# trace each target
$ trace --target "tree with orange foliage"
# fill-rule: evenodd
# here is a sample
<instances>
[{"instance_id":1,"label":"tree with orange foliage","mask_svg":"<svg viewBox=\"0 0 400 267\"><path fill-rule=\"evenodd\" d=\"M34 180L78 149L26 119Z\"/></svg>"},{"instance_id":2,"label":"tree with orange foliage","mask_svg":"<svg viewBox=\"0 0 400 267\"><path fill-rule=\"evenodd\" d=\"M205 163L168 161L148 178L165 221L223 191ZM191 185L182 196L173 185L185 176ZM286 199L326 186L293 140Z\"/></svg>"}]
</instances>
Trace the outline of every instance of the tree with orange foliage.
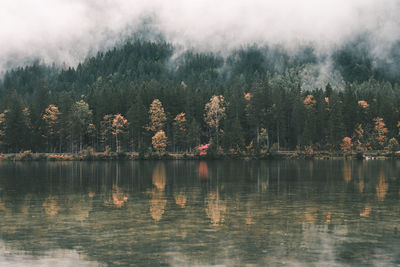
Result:
<instances>
[{"instance_id":1,"label":"tree with orange foliage","mask_svg":"<svg viewBox=\"0 0 400 267\"><path fill-rule=\"evenodd\" d=\"M383 120L383 118L378 117L373 119L375 124L373 134L374 140L376 143L376 148L384 149L387 139L387 138L386 134L388 133L388 129L387 129L385 124Z\"/></svg>"},{"instance_id":2,"label":"tree with orange foliage","mask_svg":"<svg viewBox=\"0 0 400 267\"><path fill-rule=\"evenodd\" d=\"M358 100L358 105L364 109L368 109L369 108L369 104L365 101L364 100L360 100L359 102Z\"/></svg>"},{"instance_id":3,"label":"tree with orange foliage","mask_svg":"<svg viewBox=\"0 0 400 267\"><path fill-rule=\"evenodd\" d=\"M154 99L150 106L149 112L149 116L150 122L146 129L154 133L156 133L161 130L162 130L167 119L161 101L157 99Z\"/></svg>"},{"instance_id":4,"label":"tree with orange foliage","mask_svg":"<svg viewBox=\"0 0 400 267\"><path fill-rule=\"evenodd\" d=\"M215 95L211 97L209 102L205 105L205 118L204 118L207 125L209 126L210 132L214 132L216 137L217 148L218 148L219 142L218 143L219 138L220 124L222 120L226 117L226 105L224 97L222 95L216 96L218 95Z\"/></svg>"},{"instance_id":5,"label":"tree with orange foliage","mask_svg":"<svg viewBox=\"0 0 400 267\"><path fill-rule=\"evenodd\" d=\"M344 137L341 144L341 150L345 152L347 152L351 151L351 150L353 146L352 141L351 143L351 138L349 137Z\"/></svg>"},{"instance_id":6,"label":"tree with orange foliage","mask_svg":"<svg viewBox=\"0 0 400 267\"><path fill-rule=\"evenodd\" d=\"M53 152L53 145L60 136L60 117L61 113L58 108L58 107L52 104L50 104L45 110L44 115L43 113L42 118L45 124L45 128L46 130L44 136L47 140L48 144L50 144L51 149Z\"/></svg>"},{"instance_id":7,"label":"tree with orange foliage","mask_svg":"<svg viewBox=\"0 0 400 267\"><path fill-rule=\"evenodd\" d=\"M156 134L152 137L152 143L153 147L157 152L161 153L165 152L165 150L167 146L167 138L165 132L163 131L164 125L167 119L165 113L164 109L160 100L156 99L154 99L150 106L149 112L149 116L150 122L146 129Z\"/></svg>"},{"instance_id":8,"label":"tree with orange foliage","mask_svg":"<svg viewBox=\"0 0 400 267\"><path fill-rule=\"evenodd\" d=\"M165 152L167 145L167 138L165 133L163 130L159 130L152 138L152 144L154 149L160 154L165 153Z\"/></svg>"},{"instance_id":9,"label":"tree with orange foliage","mask_svg":"<svg viewBox=\"0 0 400 267\"><path fill-rule=\"evenodd\" d=\"M115 137L116 143L116 152L120 152L121 151L121 147L120 142L122 138L126 135L128 131L127 130L129 124L127 120L120 114L115 114L112 123L112 133Z\"/></svg>"},{"instance_id":10,"label":"tree with orange foliage","mask_svg":"<svg viewBox=\"0 0 400 267\"><path fill-rule=\"evenodd\" d=\"M314 98L314 96L310 94L308 95L307 95L303 102L306 107L306 108L310 108L315 106L317 102Z\"/></svg>"}]
</instances>

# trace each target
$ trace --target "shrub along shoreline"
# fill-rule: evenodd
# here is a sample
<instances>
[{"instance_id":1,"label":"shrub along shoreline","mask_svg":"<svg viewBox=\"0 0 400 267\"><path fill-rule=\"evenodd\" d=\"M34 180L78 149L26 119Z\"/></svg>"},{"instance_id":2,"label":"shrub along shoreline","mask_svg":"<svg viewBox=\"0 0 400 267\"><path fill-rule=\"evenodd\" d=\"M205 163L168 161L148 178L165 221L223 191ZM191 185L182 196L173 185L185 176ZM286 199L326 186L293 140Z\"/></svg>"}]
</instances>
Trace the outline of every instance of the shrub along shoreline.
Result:
<instances>
[{"instance_id":1,"label":"shrub along shoreline","mask_svg":"<svg viewBox=\"0 0 400 267\"><path fill-rule=\"evenodd\" d=\"M162 154L158 153L149 153L141 154L137 152L95 152L69 153L34 153L30 151L26 151L18 153L5 153L0 154L0 161L99 161L122 160L202 160L225 159L239 159L243 160L260 159L282 159L322 159L326 160L333 159L357 159L361 160L390 159L400 159L400 151L396 152L385 150L380 151L348 152L337 151L333 152L327 151L315 151L311 153L304 151L279 151L248 154L250 153L218 153L203 155L197 153L171 153L167 152Z\"/></svg>"}]
</instances>

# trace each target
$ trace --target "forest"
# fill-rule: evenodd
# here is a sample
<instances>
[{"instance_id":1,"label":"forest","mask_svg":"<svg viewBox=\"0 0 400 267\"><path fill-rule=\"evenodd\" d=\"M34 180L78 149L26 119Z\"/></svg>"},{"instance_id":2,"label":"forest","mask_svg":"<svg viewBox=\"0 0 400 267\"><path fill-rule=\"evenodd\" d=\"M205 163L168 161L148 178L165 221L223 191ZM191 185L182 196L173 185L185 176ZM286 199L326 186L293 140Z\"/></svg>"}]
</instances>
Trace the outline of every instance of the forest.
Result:
<instances>
[{"instance_id":1,"label":"forest","mask_svg":"<svg viewBox=\"0 0 400 267\"><path fill-rule=\"evenodd\" d=\"M30 65L6 71L0 81L0 153L13 153L25 151L59 153L77 153L83 150L126 152L188 152L209 147L224 153L257 153L261 151L302 150L308 149L334 151L398 150L400 119L399 105L400 101L400 74L396 71L400 44L394 46L391 53L392 62L388 63L373 56L362 38L357 38L339 47L330 55L319 55L311 45L298 47L294 52L278 46L245 46L224 56L217 53L205 53L189 50L180 54L173 44L162 41L133 40L88 58L75 67L42 64L40 60Z\"/></svg>"}]
</instances>

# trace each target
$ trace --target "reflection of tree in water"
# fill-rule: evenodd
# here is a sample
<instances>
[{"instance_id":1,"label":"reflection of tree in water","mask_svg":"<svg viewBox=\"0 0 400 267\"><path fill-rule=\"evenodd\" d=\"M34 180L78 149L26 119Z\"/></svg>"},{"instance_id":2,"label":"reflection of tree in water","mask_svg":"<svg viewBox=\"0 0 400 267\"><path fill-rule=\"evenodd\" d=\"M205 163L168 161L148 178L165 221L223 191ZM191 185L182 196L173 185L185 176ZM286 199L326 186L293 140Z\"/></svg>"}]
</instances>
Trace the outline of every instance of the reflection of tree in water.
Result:
<instances>
[{"instance_id":1,"label":"reflection of tree in water","mask_svg":"<svg viewBox=\"0 0 400 267\"><path fill-rule=\"evenodd\" d=\"M153 188L151 192L150 207L150 212L151 216L155 221L159 221L164 213L167 200L164 195L164 191L166 184L166 171L164 162L159 162L154 169L152 177L152 181L155 188Z\"/></svg>"},{"instance_id":2,"label":"reflection of tree in water","mask_svg":"<svg viewBox=\"0 0 400 267\"><path fill-rule=\"evenodd\" d=\"M328 213L326 216L326 223L329 224L331 223L331 213L329 210Z\"/></svg>"},{"instance_id":3,"label":"reflection of tree in water","mask_svg":"<svg viewBox=\"0 0 400 267\"><path fill-rule=\"evenodd\" d=\"M157 189L153 189L151 193L150 208L150 213L152 218L156 221L160 221L165 211L165 207L167 202L167 200L164 195L164 192L162 191L158 191Z\"/></svg>"},{"instance_id":4,"label":"reflection of tree in water","mask_svg":"<svg viewBox=\"0 0 400 267\"><path fill-rule=\"evenodd\" d=\"M128 197L122 190L119 186L115 185L113 185L112 190L112 195L113 203L115 207L120 208L127 202L128 198Z\"/></svg>"},{"instance_id":5,"label":"reflection of tree in water","mask_svg":"<svg viewBox=\"0 0 400 267\"><path fill-rule=\"evenodd\" d=\"M112 206L118 208L120 208L124 206L124 205L128 200L128 196L121 187L117 186L120 182L120 166L118 162L115 169L115 179L112 186L111 194L110 196L109 187L105 185L102 186L102 189L104 197L104 204L107 206ZM88 194L89 198L93 198L95 194L94 192L89 192Z\"/></svg>"},{"instance_id":6,"label":"reflection of tree in water","mask_svg":"<svg viewBox=\"0 0 400 267\"><path fill-rule=\"evenodd\" d=\"M310 177L313 177L314 161L313 160L309 160L308 163L309 165L308 170L309 168ZM280 171L280 165L278 168L278 171Z\"/></svg>"},{"instance_id":7,"label":"reflection of tree in water","mask_svg":"<svg viewBox=\"0 0 400 267\"><path fill-rule=\"evenodd\" d=\"M383 172L381 172L379 176L379 181L376 187L376 196L379 201L383 201L384 200L387 193L387 191L389 186L387 182L386 181L385 176Z\"/></svg>"},{"instance_id":8,"label":"reflection of tree in water","mask_svg":"<svg viewBox=\"0 0 400 267\"><path fill-rule=\"evenodd\" d=\"M128 196L121 188L115 184L113 184L111 192L111 196L109 189L105 186L103 187L104 197L104 205L107 206L120 208L124 206L128 199Z\"/></svg>"},{"instance_id":9,"label":"reflection of tree in water","mask_svg":"<svg viewBox=\"0 0 400 267\"><path fill-rule=\"evenodd\" d=\"M351 162L345 161L343 167L343 173L344 181L345 179L346 183L349 183L352 179L352 167Z\"/></svg>"},{"instance_id":10,"label":"reflection of tree in water","mask_svg":"<svg viewBox=\"0 0 400 267\"><path fill-rule=\"evenodd\" d=\"M59 206L57 204L58 197L51 195L49 195L45 200L42 205L44 208L46 214L50 216L54 216L58 214L59 210Z\"/></svg>"},{"instance_id":11,"label":"reflection of tree in water","mask_svg":"<svg viewBox=\"0 0 400 267\"><path fill-rule=\"evenodd\" d=\"M204 179L208 179L209 175L208 167L207 162L203 161L202 160L199 164L199 177Z\"/></svg>"},{"instance_id":12,"label":"reflection of tree in water","mask_svg":"<svg viewBox=\"0 0 400 267\"><path fill-rule=\"evenodd\" d=\"M0 197L0 211L6 212L10 211L9 210L6 206L5 200L7 200L3 197Z\"/></svg>"},{"instance_id":13,"label":"reflection of tree in water","mask_svg":"<svg viewBox=\"0 0 400 267\"><path fill-rule=\"evenodd\" d=\"M174 193L174 195L175 203L181 207L181 208L185 208L185 206L187 199L186 195L182 192L178 193Z\"/></svg>"},{"instance_id":14,"label":"reflection of tree in water","mask_svg":"<svg viewBox=\"0 0 400 267\"><path fill-rule=\"evenodd\" d=\"M315 224L317 216L316 211L316 210L312 208L308 208L307 210L306 208L305 215L305 219L308 224Z\"/></svg>"},{"instance_id":15,"label":"reflection of tree in water","mask_svg":"<svg viewBox=\"0 0 400 267\"><path fill-rule=\"evenodd\" d=\"M89 217L89 213L92 209L92 201L87 199L81 195L79 194L74 194L70 195L66 198L66 202L64 207L68 210L68 214L67 216L77 221L82 221L88 218Z\"/></svg>"},{"instance_id":16,"label":"reflection of tree in water","mask_svg":"<svg viewBox=\"0 0 400 267\"><path fill-rule=\"evenodd\" d=\"M165 189L166 181L166 172L165 165L163 162L159 162L154 169L152 177L152 181L154 186L160 191L162 191Z\"/></svg>"},{"instance_id":17,"label":"reflection of tree in water","mask_svg":"<svg viewBox=\"0 0 400 267\"><path fill-rule=\"evenodd\" d=\"M254 211L252 211L256 209L256 207L254 205L255 201L254 199L250 199L250 197L246 203L246 214L245 221L246 225L251 225L255 224L254 215Z\"/></svg>"},{"instance_id":18,"label":"reflection of tree in water","mask_svg":"<svg viewBox=\"0 0 400 267\"><path fill-rule=\"evenodd\" d=\"M219 224L224 222L224 219L227 208L225 201L220 200L218 191L214 192L211 192L207 195L206 200L206 212L207 216L211 219L211 221L214 225Z\"/></svg>"},{"instance_id":19,"label":"reflection of tree in water","mask_svg":"<svg viewBox=\"0 0 400 267\"><path fill-rule=\"evenodd\" d=\"M358 186L360 193L363 193L364 191L364 179L362 169L362 165L359 165L358 170Z\"/></svg>"},{"instance_id":20,"label":"reflection of tree in water","mask_svg":"<svg viewBox=\"0 0 400 267\"><path fill-rule=\"evenodd\" d=\"M92 202L83 197L79 194L72 194L65 196L62 200L57 196L49 195L45 200L42 205L46 214L52 217L57 215L60 216L66 216L75 220L80 221L87 219L92 208ZM28 209L29 209L29 200L25 198L25 205L23 206L21 211L23 212Z\"/></svg>"},{"instance_id":21,"label":"reflection of tree in water","mask_svg":"<svg viewBox=\"0 0 400 267\"><path fill-rule=\"evenodd\" d=\"M23 203L21 210L21 213L25 215L29 214L30 206L31 203L30 202L32 198L32 196L29 192L27 195L25 195Z\"/></svg>"},{"instance_id":22,"label":"reflection of tree in water","mask_svg":"<svg viewBox=\"0 0 400 267\"><path fill-rule=\"evenodd\" d=\"M196 174L199 166L194 162L190 167L190 172L177 172L172 196L175 203L167 210L166 175L158 181L161 167L153 170L135 184L129 179L129 185L123 180L111 183L109 174L102 172L105 178L96 188L78 187L78 179L74 180L74 187L66 187L55 182L44 191L30 189L31 198L28 194L22 204L23 195L14 193L10 190L0 192L0 234L12 247L26 251L30 250L45 253L54 247L70 248L77 247L82 256L112 265L118 263L122 265L168 265L171 255L182 252L182 257L175 265L215 264L242 265L249 263L267 267L266 262L281 262L299 258L299 265L324 265L327 253L332 253L334 260L325 265L372 265L376 246L390 260L397 259L391 249L398 246L398 234L390 235L397 226L399 212L395 205L397 194L392 195L387 191L384 202L379 202L374 189L379 186L379 176L370 171L354 177L354 190L349 190L349 186L343 186L343 171L328 184L322 179L281 179L279 185L274 178L268 183L268 168L261 171L257 179L246 179L240 172L238 178L209 170L214 176L205 182L199 181L197 175L188 177L188 173ZM122 202L124 194L133 194L133 190L137 190L137 200L126 202L122 209L104 207L103 200L108 199L110 207L114 207L113 194ZM281 171L282 177L303 177L308 175L308 168L292 172ZM46 198L45 205L55 202L58 212L56 216L50 218L42 204ZM364 195L360 195L358 185L361 176L364 180ZM382 178L381 185L387 183L392 174ZM324 163L314 165L316 175L321 173L318 168ZM268 185L268 194L261 190L263 183ZM272 257L260 258L266 250ZM158 223L149 224L148 220L157 222L164 218L162 225ZM353 162L353 170L357 170L359 162ZM233 261L223 263L225 256ZM130 209L138 211L133 217ZM323 174L317 177L325 178L325 168ZM201 213L208 217L199 219ZM133 174L134 179L142 176ZM143 194L150 184L147 194ZM150 181L153 175L154 186ZM376 233L371 240L371 233ZM369 253L362 253L366 248ZM372 194L371 200L367 194ZM168 213L168 219L163 215ZM283 190L290 187L290 191Z\"/></svg>"},{"instance_id":23,"label":"reflection of tree in water","mask_svg":"<svg viewBox=\"0 0 400 267\"><path fill-rule=\"evenodd\" d=\"M368 203L364 209L360 214L361 217L369 217L369 216L371 212L371 208L369 204Z\"/></svg>"}]
</instances>

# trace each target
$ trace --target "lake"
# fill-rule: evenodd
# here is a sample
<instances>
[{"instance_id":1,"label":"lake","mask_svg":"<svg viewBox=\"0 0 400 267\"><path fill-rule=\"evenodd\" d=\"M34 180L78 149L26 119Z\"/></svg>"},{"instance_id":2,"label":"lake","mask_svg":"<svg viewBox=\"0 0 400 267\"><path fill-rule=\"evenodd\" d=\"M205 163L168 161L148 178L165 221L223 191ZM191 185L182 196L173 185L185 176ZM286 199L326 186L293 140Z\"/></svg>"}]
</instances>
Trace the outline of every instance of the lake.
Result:
<instances>
[{"instance_id":1,"label":"lake","mask_svg":"<svg viewBox=\"0 0 400 267\"><path fill-rule=\"evenodd\" d=\"M322 265L338 266L349 265L367 265L400 266L400 161L301 160L269 161L147 161L101 162L0 162L0 266L106 266L110 265L163 266L237 266Z\"/></svg>"}]
</instances>

